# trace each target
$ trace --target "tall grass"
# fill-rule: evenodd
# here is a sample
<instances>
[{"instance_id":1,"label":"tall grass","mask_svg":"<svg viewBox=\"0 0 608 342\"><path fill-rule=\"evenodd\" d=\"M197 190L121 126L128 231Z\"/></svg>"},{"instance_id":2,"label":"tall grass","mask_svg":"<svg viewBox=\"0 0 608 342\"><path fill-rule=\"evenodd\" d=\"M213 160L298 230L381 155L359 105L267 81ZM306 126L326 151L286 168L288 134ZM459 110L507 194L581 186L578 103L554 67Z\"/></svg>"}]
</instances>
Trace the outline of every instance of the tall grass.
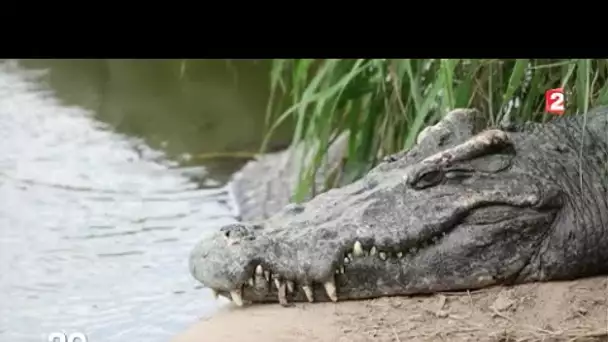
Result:
<instances>
[{"instance_id":1,"label":"tall grass","mask_svg":"<svg viewBox=\"0 0 608 342\"><path fill-rule=\"evenodd\" d=\"M314 174L333 139L342 132L349 131L348 152L344 176L351 181L358 178L374 166L384 156L412 146L418 134L426 125L433 124L451 109L462 107L475 107L488 115L489 123L494 125L501 119L498 115L500 107L513 96L520 86L530 61L534 70L529 93L518 108L514 108L511 117L516 121L547 121L552 115L544 113L544 92L551 88L562 87L566 88L566 113L586 112L589 107L608 104L608 60L552 60L442 59L332 59L324 60L302 59L275 59L271 74L271 96L266 117L267 133L261 151L266 151L266 145L276 128L288 118L296 122L292 144L303 142L306 149L314 151L315 159L301 169L300 182L292 200L301 201L314 183ZM277 93L282 93L287 102L277 107ZM276 108L288 108L282 112Z\"/></svg>"}]
</instances>

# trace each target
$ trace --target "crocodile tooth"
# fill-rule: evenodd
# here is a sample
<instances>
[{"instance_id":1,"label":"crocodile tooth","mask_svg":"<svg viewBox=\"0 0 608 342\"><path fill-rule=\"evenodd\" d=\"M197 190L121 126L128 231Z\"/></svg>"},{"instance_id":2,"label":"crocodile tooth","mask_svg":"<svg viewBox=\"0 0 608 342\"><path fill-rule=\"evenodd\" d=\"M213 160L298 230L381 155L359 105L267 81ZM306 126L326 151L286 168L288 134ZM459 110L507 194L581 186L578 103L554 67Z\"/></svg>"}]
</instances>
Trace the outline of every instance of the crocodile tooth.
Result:
<instances>
[{"instance_id":1,"label":"crocodile tooth","mask_svg":"<svg viewBox=\"0 0 608 342\"><path fill-rule=\"evenodd\" d=\"M281 281L277 278L274 278L274 282L276 287L278 288L276 289L279 289L281 285Z\"/></svg>"},{"instance_id":2,"label":"crocodile tooth","mask_svg":"<svg viewBox=\"0 0 608 342\"><path fill-rule=\"evenodd\" d=\"M379 258L384 261L387 259L387 256L385 252L379 252Z\"/></svg>"},{"instance_id":3,"label":"crocodile tooth","mask_svg":"<svg viewBox=\"0 0 608 342\"><path fill-rule=\"evenodd\" d=\"M365 253L360 242L358 241L357 240L354 244L353 249L353 255L356 257L364 256Z\"/></svg>"},{"instance_id":4,"label":"crocodile tooth","mask_svg":"<svg viewBox=\"0 0 608 342\"><path fill-rule=\"evenodd\" d=\"M314 300L313 292L311 287L307 285L303 285L302 288L305 294L308 301L312 303Z\"/></svg>"},{"instance_id":5,"label":"crocodile tooth","mask_svg":"<svg viewBox=\"0 0 608 342\"><path fill-rule=\"evenodd\" d=\"M344 274L345 272L345 268L342 266L341 265L338 269L338 270L340 274Z\"/></svg>"},{"instance_id":6,"label":"crocodile tooth","mask_svg":"<svg viewBox=\"0 0 608 342\"><path fill-rule=\"evenodd\" d=\"M242 307L243 305L242 293L241 289L237 289L229 292L233 301L236 305Z\"/></svg>"},{"instance_id":7,"label":"crocodile tooth","mask_svg":"<svg viewBox=\"0 0 608 342\"><path fill-rule=\"evenodd\" d=\"M258 265L255 270L255 274L261 276L263 273L263 269L261 265Z\"/></svg>"},{"instance_id":8,"label":"crocodile tooth","mask_svg":"<svg viewBox=\"0 0 608 342\"><path fill-rule=\"evenodd\" d=\"M344 264L349 264L350 262L350 258L346 257L344 259Z\"/></svg>"},{"instance_id":9,"label":"crocodile tooth","mask_svg":"<svg viewBox=\"0 0 608 342\"><path fill-rule=\"evenodd\" d=\"M265 272L264 270L264 276L267 282L271 281L270 280L270 271L266 270Z\"/></svg>"},{"instance_id":10,"label":"crocodile tooth","mask_svg":"<svg viewBox=\"0 0 608 342\"><path fill-rule=\"evenodd\" d=\"M333 277L332 276L329 280L324 283L324 287L326 292L328 296L333 302L337 302L338 301L336 288L335 281Z\"/></svg>"},{"instance_id":11,"label":"crocodile tooth","mask_svg":"<svg viewBox=\"0 0 608 342\"><path fill-rule=\"evenodd\" d=\"M288 291L291 293L295 292L294 291L295 285L293 281L286 281Z\"/></svg>"},{"instance_id":12,"label":"crocodile tooth","mask_svg":"<svg viewBox=\"0 0 608 342\"><path fill-rule=\"evenodd\" d=\"M248 285L252 287L254 286L254 281L253 277L251 278L249 278L248 281Z\"/></svg>"},{"instance_id":13,"label":"crocodile tooth","mask_svg":"<svg viewBox=\"0 0 608 342\"><path fill-rule=\"evenodd\" d=\"M377 252L377 250L375 246L373 246L370 250L369 254L371 255L369 256L372 256L376 254Z\"/></svg>"},{"instance_id":14,"label":"crocodile tooth","mask_svg":"<svg viewBox=\"0 0 608 342\"><path fill-rule=\"evenodd\" d=\"M261 290L265 289L267 292L267 290L269 286L269 282L265 279L264 275L264 271L261 265L258 265L255 270L253 278L253 283L252 287L254 287L257 289Z\"/></svg>"},{"instance_id":15,"label":"crocodile tooth","mask_svg":"<svg viewBox=\"0 0 608 342\"><path fill-rule=\"evenodd\" d=\"M277 288L278 288L278 299L280 304L285 307L289 305L287 298L287 286L286 282L282 282ZM274 279L277 281L278 281L278 279Z\"/></svg>"},{"instance_id":16,"label":"crocodile tooth","mask_svg":"<svg viewBox=\"0 0 608 342\"><path fill-rule=\"evenodd\" d=\"M401 252L397 252L397 256L398 258L402 258L403 257L403 253Z\"/></svg>"},{"instance_id":17,"label":"crocodile tooth","mask_svg":"<svg viewBox=\"0 0 608 342\"><path fill-rule=\"evenodd\" d=\"M217 290L213 289L211 289L213 297L216 299L218 299L219 295L219 292Z\"/></svg>"}]
</instances>

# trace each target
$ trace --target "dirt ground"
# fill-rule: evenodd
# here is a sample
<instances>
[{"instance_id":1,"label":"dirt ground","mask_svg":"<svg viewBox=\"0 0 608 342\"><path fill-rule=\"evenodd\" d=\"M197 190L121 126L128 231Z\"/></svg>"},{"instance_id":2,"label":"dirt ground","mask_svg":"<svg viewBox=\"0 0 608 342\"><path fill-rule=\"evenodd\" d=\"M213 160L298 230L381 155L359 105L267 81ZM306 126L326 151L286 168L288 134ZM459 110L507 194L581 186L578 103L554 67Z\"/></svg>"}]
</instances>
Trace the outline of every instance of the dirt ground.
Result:
<instances>
[{"instance_id":1,"label":"dirt ground","mask_svg":"<svg viewBox=\"0 0 608 342\"><path fill-rule=\"evenodd\" d=\"M294 308L284 308L277 305L260 305L241 308L229 306L209 319L200 321L187 331L174 338L172 342L265 342L328 341L332 342L385 341L493 341L497 342L536 341L608 341L608 276L568 282L538 283L507 287L498 287L467 293L447 293L421 297L396 297L362 301L347 301L336 303L298 303Z\"/></svg>"}]
</instances>

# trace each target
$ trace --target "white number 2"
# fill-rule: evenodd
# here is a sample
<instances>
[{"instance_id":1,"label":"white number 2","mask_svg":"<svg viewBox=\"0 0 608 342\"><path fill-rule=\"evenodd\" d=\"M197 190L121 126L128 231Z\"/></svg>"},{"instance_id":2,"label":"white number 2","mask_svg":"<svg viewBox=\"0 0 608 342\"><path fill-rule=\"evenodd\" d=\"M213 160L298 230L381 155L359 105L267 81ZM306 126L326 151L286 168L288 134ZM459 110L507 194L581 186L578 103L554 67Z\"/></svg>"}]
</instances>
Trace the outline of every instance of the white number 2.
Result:
<instances>
[{"instance_id":1,"label":"white number 2","mask_svg":"<svg viewBox=\"0 0 608 342\"><path fill-rule=\"evenodd\" d=\"M73 333L68 335L67 337L65 333L54 332L56 333L51 333L48 338L48 342L87 342L87 338L84 334L79 332Z\"/></svg>"},{"instance_id":2,"label":"white number 2","mask_svg":"<svg viewBox=\"0 0 608 342\"><path fill-rule=\"evenodd\" d=\"M550 99L553 101L550 105L550 110L555 111L563 111L564 109L564 94L559 92L555 92L550 95Z\"/></svg>"}]
</instances>

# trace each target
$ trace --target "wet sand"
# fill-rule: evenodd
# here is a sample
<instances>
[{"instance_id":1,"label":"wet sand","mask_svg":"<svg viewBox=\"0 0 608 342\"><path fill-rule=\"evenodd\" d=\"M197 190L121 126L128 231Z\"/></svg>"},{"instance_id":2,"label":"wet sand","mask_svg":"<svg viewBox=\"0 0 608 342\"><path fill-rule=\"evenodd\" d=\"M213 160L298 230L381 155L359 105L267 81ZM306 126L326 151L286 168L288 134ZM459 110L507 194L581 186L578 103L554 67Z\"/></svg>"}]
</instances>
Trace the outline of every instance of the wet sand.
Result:
<instances>
[{"instance_id":1,"label":"wet sand","mask_svg":"<svg viewBox=\"0 0 608 342\"><path fill-rule=\"evenodd\" d=\"M295 307L285 308L275 305L261 305L239 308L229 305L211 318L198 322L188 330L175 337L171 342L267 342L326 341L330 342L353 341L568 341L608 341L608 277L597 277L578 281L528 284L511 287L496 287L475 292L449 293L418 297L398 297L361 301L346 301L338 303L298 303Z\"/></svg>"}]
</instances>

